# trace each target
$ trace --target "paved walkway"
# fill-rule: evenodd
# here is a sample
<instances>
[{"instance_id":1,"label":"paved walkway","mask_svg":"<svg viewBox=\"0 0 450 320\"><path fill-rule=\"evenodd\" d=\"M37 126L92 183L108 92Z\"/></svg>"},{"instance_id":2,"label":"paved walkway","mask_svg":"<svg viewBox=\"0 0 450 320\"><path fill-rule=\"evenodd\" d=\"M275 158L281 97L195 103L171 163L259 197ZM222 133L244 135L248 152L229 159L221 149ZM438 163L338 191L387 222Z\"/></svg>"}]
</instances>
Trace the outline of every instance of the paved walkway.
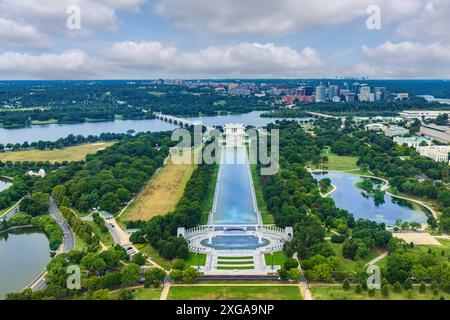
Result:
<instances>
[{"instance_id":1,"label":"paved walkway","mask_svg":"<svg viewBox=\"0 0 450 320\"><path fill-rule=\"evenodd\" d=\"M299 288L304 300L313 300L312 292L310 290L308 282L305 277L305 281L299 282ZM298 262L298 268L300 272L300 274L303 274L300 261L298 258L298 254L296 253L294 253L293 258L297 260Z\"/></svg>"},{"instance_id":2,"label":"paved walkway","mask_svg":"<svg viewBox=\"0 0 450 320\"><path fill-rule=\"evenodd\" d=\"M170 290L171 284L170 282L165 282L163 288L163 289L161 293L160 300L167 300L168 295Z\"/></svg>"},{"instance_id":3,"label":"paved walkway","mask_svg":"<svg viewBox=\"0 0 450 320\"><path fill-rule=\"evenodd\" d=\"M375 258L367 263L366 266L370 266L375 264L383 259L388 256L388 252L384 252L384 253Z\"/></svg>"}]
</instances>

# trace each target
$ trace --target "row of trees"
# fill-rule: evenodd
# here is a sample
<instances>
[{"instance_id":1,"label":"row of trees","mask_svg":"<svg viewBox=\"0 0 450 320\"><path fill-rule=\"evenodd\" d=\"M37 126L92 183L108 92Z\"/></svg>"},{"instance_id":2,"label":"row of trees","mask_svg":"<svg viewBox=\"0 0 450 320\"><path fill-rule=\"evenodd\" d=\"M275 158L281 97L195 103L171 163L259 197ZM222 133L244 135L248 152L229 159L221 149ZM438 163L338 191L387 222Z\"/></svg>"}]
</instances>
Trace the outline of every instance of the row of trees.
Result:
<instances>
[{"instance_id":1,"label":"row of trees","mask_svg":"<svg viewBox=\"0 0 450 320\"><path fill-rule=\"evenodd\" d=\"M145 223L141 223L141 231L134 233L129 239L135 243L142 243L147 242L157 249L162 256L168 259L173 259L177 258L186 259L188 255L188 247L185 239L176 237L177 227L191 228L199 224L201 217L201 205L204 200L211 177L212 168L208 165L199 165L194 171L186 186L184 193L174 211L163 216L158 216Z\"/></svg>"}]
</instances>

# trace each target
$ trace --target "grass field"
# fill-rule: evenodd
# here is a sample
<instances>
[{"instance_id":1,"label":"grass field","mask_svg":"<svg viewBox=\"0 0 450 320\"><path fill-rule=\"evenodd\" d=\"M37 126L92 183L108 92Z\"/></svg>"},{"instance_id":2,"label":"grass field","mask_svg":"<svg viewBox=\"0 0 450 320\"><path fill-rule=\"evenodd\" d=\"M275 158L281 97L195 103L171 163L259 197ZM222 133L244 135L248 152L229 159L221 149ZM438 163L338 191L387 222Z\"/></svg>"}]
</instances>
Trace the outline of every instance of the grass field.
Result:
<instances>
[{"instance_id":1,"label":"grass field","mask_svg":"<svg viewBox=\"0 0 450 320\"><path fill-rule=\"evenodd\" d=\"M442 296L449 300L450 294L440 291L438 295L433 295L432 291L429 287L424 294L420 293L418 288L416 287L409 293L405 291L399 293L393 292L392 288L390 288L388 297L384 297L378 289L373 297L369 296L368 292L364 291L361 293L356 293L353 285L348 291L344 290L341 285L329 286L311 285L311 290L314 300L438 300Z\"/></svg>"},{"instance_id":2,"label":"grass field","mask_svg":"<svg viewBox=\"0 0 450 320\"><path fill-rule=\"evenodd\" d=\"M109 247L113 245L114 243L113 237L112 236L108 231L106 232L101 232L100 227L95 224L95 222L87 221L85 222L90 225L92 228L95 234L99 236L100 240L105 246Z\"/></svg>"},{"instance_id":3,"label":"grass field","mask_svg":"<svg viewBox=\"0 0 450 320\"><path fill-rule=\"evenodd\" d=\"M275 252L273 255L273 265L278 265L283 266L287 258L286 254L282 251L278 251L280 252ZM272 265L272 255L269 253L265 253L264 256L266 265Z\"/></svg>"},{"instance_id":4,"label":"grass field","mask_svg":"<svg viewBox=\"0 0 450 320\"><path fill-rule=\"evenodd\" d=\"M10 161L14 162L19 161L41 161L45 162L47 161L51 162L76 161L84 160L87 154L94 154L100 150L102 150L114 144L114 142L108 142L102 143L88 144L64 148L45 151L41 150L33 150L19 151L0 153L0 161L7 162L5 161Z\"/></svg>"},{"instance_id":5,"label":"grass field","mask_svg":"<svg viewBox=\"0 0 450 320\"><path fill-rule=\"evenodd\" d=\"M322 163L318 166L314 166L313 164L308 164L314 168L319 169L324 169L340 171L356 170L360 168L356 165L358 158L358 157L343 156L339 156L331 153L327 154L323 153L325 154L321 154L322 157L327 156L329 160L328 162Z\"/></svg>"},{"instance_id":6,"label":"grass field","mask_svg":"<svg viewBox=\"0 0 450 320\"><path fill-rule=\"evenodd\" d=\"M171 286L168 297L169 300L302 300L302 298L298 286L223 286L217 285L219 286Z\"/></svg>"},{"instance_id":7,"label":"grass field","mask_svg":"<svg viewBox=\"0 0 450 320\"><path fill-rule=\"evenodd\" d=\"M141 220L146 221L155 216L164 215L174 210L178 202L182 197L185 187L195 168L195 164L176 164L169 160L155 175L144 189L127 209L120 219L132 221Z\"/></svg>"},{"instance_id":8,"label":"grass field","mask_svg":"<svg viewBox=\"0 0 450 320\"><path fill-rule=\"evenodd\" d=\"M450 255L450 240L446 239L436 239L443 245L441 246L421 245L417 245L412 249L408 251L418 258L420 253L428 253L429 249L431 252L439 261L439 263L444 264L448 263ZM376 265L383 269L386 267L387 259L383 259ZM444 255L442 255L442 251L444 251Z\"/></svg>"},{"instance_id":9,"label":"grass field","mask_svg":"<svg viewBox=\"0 0 450 320\"><path fill-rule=\"evenodd\" d=\"M205 266L206 262L206 254L199 253L198 255L194 253L190 252L187 260L185 260L186 267L187 266Z\"/></svg>"}]
</instances>

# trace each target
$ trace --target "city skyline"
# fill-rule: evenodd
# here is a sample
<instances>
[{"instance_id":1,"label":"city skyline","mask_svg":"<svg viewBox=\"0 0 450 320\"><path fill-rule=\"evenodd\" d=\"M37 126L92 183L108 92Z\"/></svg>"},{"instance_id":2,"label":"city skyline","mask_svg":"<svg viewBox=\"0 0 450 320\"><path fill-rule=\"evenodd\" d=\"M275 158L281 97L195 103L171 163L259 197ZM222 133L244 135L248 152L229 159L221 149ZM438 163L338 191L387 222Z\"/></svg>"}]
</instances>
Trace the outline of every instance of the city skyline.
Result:
<instances>
[{"instance_id":1,"label":"city skyline","mask_svg":"<svg viewBox=\"0 0 450 320\"><path fill-rule=\"evenodd\" d=\"M42 1L29 0L18 3L10 0L0 0L0 79L128 79L179 78L189 79L264 78L308 78L365 77L373 79L450 79L450 38L448 34L450 4L439 0L388 1L383 0L329 1L303 1L283 0L274 4L269 1L240 1L166 0L106 0L88 1L84 0ZM380 11L380 26L371 26L378 7Z\"/></svg>"}]
</instances>

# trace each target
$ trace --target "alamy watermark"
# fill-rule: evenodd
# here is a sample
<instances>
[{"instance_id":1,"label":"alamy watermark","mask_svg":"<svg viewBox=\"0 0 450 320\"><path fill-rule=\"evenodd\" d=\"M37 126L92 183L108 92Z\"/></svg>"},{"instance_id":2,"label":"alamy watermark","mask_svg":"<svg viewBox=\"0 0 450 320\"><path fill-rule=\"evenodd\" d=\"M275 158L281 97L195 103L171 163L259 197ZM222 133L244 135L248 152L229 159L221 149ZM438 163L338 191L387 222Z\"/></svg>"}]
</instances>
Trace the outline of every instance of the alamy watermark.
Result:
<instances>
[{"instance_id":1,"label":"alamy watermark","mask_svg":"<svg viewBox=\"0 0 450 320\"><path fill-rule=\"evenodd\" d=\"M81 10L79 6L74 4L67 6L66 13L69 15L66 21L66 27L70 30L80 30L81 28Z\"/></svg>"},{"instance_id":2,"label":"alamy watermark","mask_svg":"<svg viewBox=\"0 0 450 320\"><path fill-rule=\"evenodd\" d=\"M366 12L369 16L369 17L366 21L366 25L369 30L379 30L382 28L381 17L381 9L379 6L375 5L371 5L367 8Z\"/></svg>"},{"instance_id":3,"label":"alamy watermark","mask_svg":"<svg viewBox=\"0 0 450 320\"><path fill-rule=\"evenodd\" d=\"M376 289L380 289L381 287L381 271L379 267L375 265L369 265L366 271L369 276L367 279L367 287L369 290Z\"/></svg>"},{"instance_id":4,"label":"alamy watermark","mask_svg":"<svg viewBox=\"0 0 450 320\"><path fill-rule=\"evenodd\" d=\"M171 140L178 143L171 151L172 161L176 164L224 164L261 165L261 175L275 175L279 169L279 129L274 129L269 131L261 129L260 130L252 129L247 130L236 128L236 132L224 133L216 129L210 130L204 133L201 126L194 126L194 135L189 130L180 128L173 131ZM242 152L228 152L229 148L241 148Z\"/></svg>"}]
</instances>

